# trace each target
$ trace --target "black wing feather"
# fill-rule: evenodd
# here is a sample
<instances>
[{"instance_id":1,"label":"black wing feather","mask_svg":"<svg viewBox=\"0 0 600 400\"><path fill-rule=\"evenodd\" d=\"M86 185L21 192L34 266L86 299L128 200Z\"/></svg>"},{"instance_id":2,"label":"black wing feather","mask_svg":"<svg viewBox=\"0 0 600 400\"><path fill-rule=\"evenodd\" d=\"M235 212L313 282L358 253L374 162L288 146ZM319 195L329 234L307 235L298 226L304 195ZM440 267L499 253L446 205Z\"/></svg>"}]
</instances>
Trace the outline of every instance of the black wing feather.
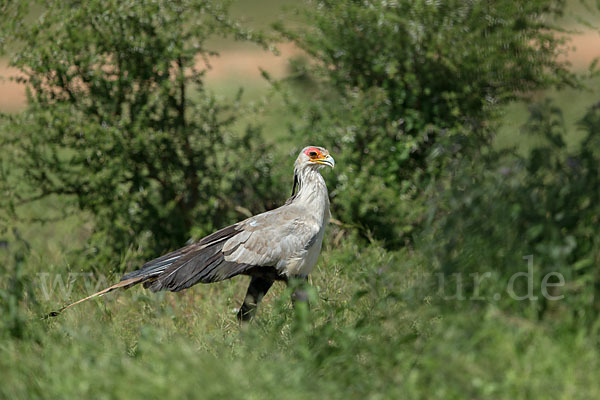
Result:
<instances>
[{"instance_id":1,"label":"black wing feather","mask_svg":"<svg viewBox=\"0 0 600 400\"><path fill-rule=\"evenodd\" d=\"M123 276L122 280L137 278L144 282L144 287L156 292L162 290L179 291L190 287L199 282L206 283L214 282L230 278L241 273L254 266L227 261L224 258L223 247L226 241L241 232L236 224L222 229L208 236L193 244L184 247L148 262L139 269Z\"/></svg>"}]
</instances>

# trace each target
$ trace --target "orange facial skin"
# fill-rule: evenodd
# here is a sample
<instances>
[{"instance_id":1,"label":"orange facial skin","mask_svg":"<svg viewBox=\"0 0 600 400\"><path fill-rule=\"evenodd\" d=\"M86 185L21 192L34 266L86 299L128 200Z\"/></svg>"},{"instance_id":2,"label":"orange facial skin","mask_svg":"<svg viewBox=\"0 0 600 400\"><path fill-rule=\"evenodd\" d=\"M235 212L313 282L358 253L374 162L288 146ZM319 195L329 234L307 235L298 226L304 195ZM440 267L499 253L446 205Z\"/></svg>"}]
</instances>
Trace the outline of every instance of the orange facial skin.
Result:
<instances>
[{"instance_id":1,"label":"orange facial skin","mask_svg":"<svg viewBox=\"0 0 600 400\"><path fill-rule=\"evenodd\" d=\"M326 155L321 152L321 150L315 147L309 147L309 148L305 150L305 154L309 156L312 159L317 159L325 157Z\"/></svg>"}]
</instances>

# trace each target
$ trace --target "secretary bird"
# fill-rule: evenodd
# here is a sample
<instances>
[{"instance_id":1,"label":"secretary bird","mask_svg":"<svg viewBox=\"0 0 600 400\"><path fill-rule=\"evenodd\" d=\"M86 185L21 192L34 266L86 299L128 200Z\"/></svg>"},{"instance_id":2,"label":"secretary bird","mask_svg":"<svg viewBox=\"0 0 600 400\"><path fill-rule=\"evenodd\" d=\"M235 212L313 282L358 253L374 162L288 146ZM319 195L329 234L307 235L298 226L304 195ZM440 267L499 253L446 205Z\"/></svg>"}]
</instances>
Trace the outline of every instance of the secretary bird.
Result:
<instances>
[{"instance_id":1,"label":"secretary bird","mask_svg":"<svg viewBox=\"0 0 600 400\"><path fill-rule=\"evenodd\" d=\"M281 207L254 216L213 233L193 243L148 262L139 269L123 276L120 282L49 314L55 317L68 308L87 300L107 293L119 288L128 288L141 283L153 292L164 290L176 292L186 289L198 283L209 283L221 281L239 275L247 275L251 277L246 296L237 315L240 321L250 320L254 315L259 303L275 281L289 282L293 279L305 279L316 264L321 248L325 227L330 217L328 191L324 180L318 170L325 166L334 167L335 161L323 147L308 146L301 151L295 162L292 195ZM297 290L291 298L305 301L305 294Z\"/></svg>"}]
</instances>

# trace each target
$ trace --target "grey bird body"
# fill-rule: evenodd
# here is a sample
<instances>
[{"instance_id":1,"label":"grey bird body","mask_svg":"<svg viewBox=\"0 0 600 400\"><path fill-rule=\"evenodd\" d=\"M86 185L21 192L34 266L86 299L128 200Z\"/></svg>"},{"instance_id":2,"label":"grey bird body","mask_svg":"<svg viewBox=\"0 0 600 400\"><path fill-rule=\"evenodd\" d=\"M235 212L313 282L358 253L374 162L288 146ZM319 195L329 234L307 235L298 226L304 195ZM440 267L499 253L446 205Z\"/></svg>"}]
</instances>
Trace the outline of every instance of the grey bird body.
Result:
<instances>
[{"instance_id":1,"label":"grey bird body","mask_svg":"<svg viewBox=\"0 0 600 400\"><path fill-rule=\"evenodd\" d=\"M244 233L228 240L222 250L227 253L224 260L235 262L247 262L254 265L272 265L280 275L287 278L296 277L306 277L312 270L316 263L320 251L326 225L330 217L328 192L323 178L314 168L296 173L303 174L301 178L302 185L294 196L284 205L274 210L249 218L241 223L241 227Z\"/></svg>"},{"instance_id":2,"label":"grey bird body","mask_svg":"<svg viewBox=\"0 0 600 400\"><path fill-rule=\"evenodd\" d=\"M315 266L320 252L325 229L330 217L328 191L324 180L318 170L324 166L334 167L334 161L325 149L318 147L306 147L299 155L295 163L294 174L294 187L292 195L284 205L276 209L259 214L220 230L189 245L146 263L139 269L125 275L118 284L63 308L59 312L82 301L121 287L127 288L139 283L153 291L167 290L178 291L188 288L198 283L209 283L231 278L237 275L248 275L252 277L246 298L238 316L242 320L250 319L254 314L257 304L275 280L288 281L295 278L305 279Z\"/></svg>"}]
</instances>

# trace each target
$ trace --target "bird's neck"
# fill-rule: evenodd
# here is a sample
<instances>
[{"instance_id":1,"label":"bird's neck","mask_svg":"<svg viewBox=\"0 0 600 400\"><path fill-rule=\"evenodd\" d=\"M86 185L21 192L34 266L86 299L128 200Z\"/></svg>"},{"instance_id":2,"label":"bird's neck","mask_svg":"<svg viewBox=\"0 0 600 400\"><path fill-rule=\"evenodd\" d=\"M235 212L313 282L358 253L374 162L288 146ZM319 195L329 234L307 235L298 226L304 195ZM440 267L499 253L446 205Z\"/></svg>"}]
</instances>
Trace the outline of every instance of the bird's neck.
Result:
<instances>
[{"instance_id":1,"label":"bird's neck","mask_svg":"<svg viewBox=\"0 0 600 400\"><path fill-rule=\"evenodd\" d=\"M318 218L326 222L329 218L329 201L327 188L324 179L316 169L313 168L295 169L295 179L296 191L291 199L292 203L304 205L311 208Z\"/></svg>"}]
</instances>

